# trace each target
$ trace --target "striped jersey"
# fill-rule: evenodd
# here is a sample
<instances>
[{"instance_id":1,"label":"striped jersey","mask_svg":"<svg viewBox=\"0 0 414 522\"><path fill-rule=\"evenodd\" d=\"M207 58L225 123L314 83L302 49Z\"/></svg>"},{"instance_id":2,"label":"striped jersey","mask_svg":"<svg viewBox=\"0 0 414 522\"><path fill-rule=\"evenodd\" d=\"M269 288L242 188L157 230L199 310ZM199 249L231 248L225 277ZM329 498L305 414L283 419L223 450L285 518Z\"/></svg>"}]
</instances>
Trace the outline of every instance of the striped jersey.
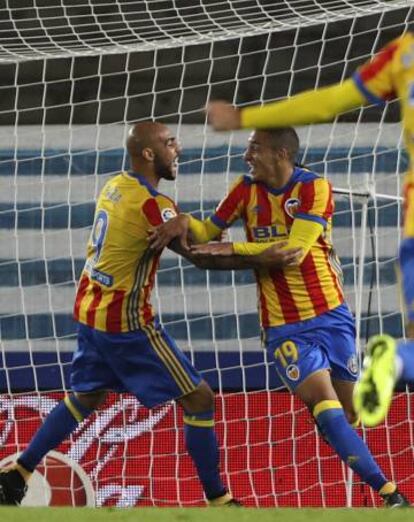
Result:
<instances>
[{"instance_id":1,"label":"striped jersey","mask_svg":"<svg viewBox=\"0 0 414 522\"><path fill-rule=\"evenodd\" d=\"M239 178L211 217L213 223L224 230L240 217L243 221L247 240L254 242L268 242L287 241L294 218L316 221L324 226L324 232L312 247L299 266L293 266L282 269L264 269L256 270L256 277L258 285L258 302L262 328L297 322L315 317L339 306L344 300L342 285L342 273L339 261L334 251L331 241L332 216L334 208L331 186L328 181L305 169L295 168L289 181L282 189L273 189L260 182L256 182L247 175Z\"/></svg>"},{"instance_id":2,"label":"striped jersey","mask_svg":"<svg viewBox=\"0 0 414 522\"><path fill-rule=\"evenodd\" d=\"M383 47L374 57L372 61L368 62L358 69L353 77L355 84L368 101L381 105L387 100L399 98L400 102L402 123L406 148L410 159L410 163L405 186L406 196L410 190L414 199L414 33L406 33ZM407 206L405 220L405 235L414 237L414 205L410 200L410 205Z\"/></svg>"},{"instance_id":3,"label":"striped jersey","mask_svg":"<svg viewBox=\"0 0 414 522\"><path fill-rule=\"evenodd\" d=\"M149 250L148 232L150 228L158 225L176 215L177 211L173 200L159 193L139 174L131 172L123 172L109 180L103 188L97 202L93 226L87 248L87 259L79 282L74 309L74 318L81 323L105 332L118 333L136 330L149 323L154 319L154 311L150 301L160 254Z\"/></svg>"}]
</instances>

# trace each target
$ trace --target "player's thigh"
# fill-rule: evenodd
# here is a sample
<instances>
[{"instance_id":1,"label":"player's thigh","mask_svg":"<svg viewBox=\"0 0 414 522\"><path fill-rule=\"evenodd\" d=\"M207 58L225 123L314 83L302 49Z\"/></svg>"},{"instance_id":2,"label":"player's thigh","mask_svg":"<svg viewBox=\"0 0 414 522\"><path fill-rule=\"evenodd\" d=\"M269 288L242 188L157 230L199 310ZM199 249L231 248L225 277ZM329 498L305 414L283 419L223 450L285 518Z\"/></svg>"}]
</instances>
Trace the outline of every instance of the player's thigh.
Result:
<instances>
[{"instance_id":1,"label":"player's thigh","mask_svg":"<svg viewBox=\"0 0 414 522\"><path fill-rule=\"evenodd\" d=\"M150 324L140 330L112 336L102 352L125 389L136 396L146 407L153 407L171 400L188 395L198 387L202 379L183 352L179 349L174 340L160 327Z\"/></svg>"},{"instance_id":2,"label":"player's thigh","mask_svg":"<svg viewBox=\"0 0 414 522\"><path fill-rule=\"evenodd\" d=\"M326 352L331 368L331 377L334 388L342 405L349 422L353 424L357 421L357 417L353 408L352 400L353 388L358 378L359 372L358 356L356 351L355 332L353 319L348 321L346 317L342 323L335 322L328 328L324 329L319 332L319 337L323 340L322 343Z\"/></svg>"},{"instance_id":3,"label":"player's thigh","mask_svg":"<svg viewBox=\"0 0 414 522\"><path fill-rule=\"evenodd\" d=\"M357 381L359 374L359 368L358 355L356 349L355 329L353 317L344 317L342 321L333 321L329 326L322 328L318 331L318 339L328 358L331 369L331 375L332 379L340 381L348 381L353 384Z\"/></svg>"},{"instance_id":4,"label":"player's thigh","mask_svg":"<svg viewBox=\"0 0 414 522\"><path fill-rule=\"evenodd\" d=\"M71 388L78 395L92 394L84 401L91 405L101 403L102 396L108 389L118 390L120 384L112 368L103 357L94 337L94 330L84 325L80 324L78 328L77 347L73 356L72 361L70 375ZM86 403L84 407L89 407Z\"/></svg>"},{"instance_id":5,"label":"player's thigh","mask_svg":"<svg viewBox=\"0 0 414 522\"><path fill-rule=\"evenodd\" d=\"M277 372L280 378L291 391L295 392L311 375L330 369L329 362L325 352L318 344L313 341L314 336L309 334L301 334L286 338L273 340L268 344L267 349L270 357L273 361Z\"/></svg>"}]
</instances>

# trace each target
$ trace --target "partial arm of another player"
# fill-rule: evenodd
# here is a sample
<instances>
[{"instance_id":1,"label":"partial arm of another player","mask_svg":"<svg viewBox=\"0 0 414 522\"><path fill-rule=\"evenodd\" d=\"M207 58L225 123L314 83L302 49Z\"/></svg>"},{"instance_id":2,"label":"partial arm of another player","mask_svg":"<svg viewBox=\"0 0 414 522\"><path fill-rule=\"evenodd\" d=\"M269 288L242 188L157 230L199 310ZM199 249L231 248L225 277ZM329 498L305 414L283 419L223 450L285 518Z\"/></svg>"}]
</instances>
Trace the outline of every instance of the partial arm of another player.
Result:
<instances>
[{"instance_id":1,"label":"partial arm of another player","mask_svg":"<svg viewBox=\"0 0 414 522\"><path fill-rule=\"evenodd\" d=\"M253 254L243 255L234 254L233 249L233 243L216 243L201 245L194 245L188 250L184 249L177 240L173 240L173 242L169 244L169 248L187 259L199 268L213 270L234 270L249 269L272 268L283 268L289 265L297 264L301 252L301 248L285 249L286 243L279 243L267 244L266 248Z\"/></svg>"},{"instance_id":2,"label":"partial arm of another player","mask_svg":"<svg viewBox=\"0 0 414 522\"><path fill-rule=\"evenodd\" d=\"M397 52L406 36L402 35L384 46L372 59L361 66L352 77L343 82L319 89L306 91L281 101L239 109L224 102L213 102L207 106L208 119L215 130L232 130L251 127L255 128L278 127L302 125L325 122L329 121L339 114L369 103L381 104L386 100L394 98L396 94L394 72L394 57L399 56Z\"/></svg>"},{"instance_id":3,"label":"partial arm of another player","mask_svg":"<svg viewBox=\"0 0 414 522\"><path fill-rule=\"evenodd\" d=\"M322 224L311 220L301 219L298 218L294 220L287 242L262 243L248 242L220 243L216 243L205 245L198 245L191 247L191 251L199 255L220 257L218 256L236 256L242 259L251 258L257 258L260 262L262 267L281 267L300 264L306 256L313 245L323 232L324 228Z\"/></svg>"},{"instance_id":4,"label":"partial arm of another player","mask_svg":"<svg viewBox=\"0 0 414 522\"><path fill-rule=\"evenodd\" d=\"M349 79L341 83L315 90L309 90L284 100L266 104L264 106L258 105L239 109L223 101L211 102L207 107L207 112L210 123L214 129L219 131L234 130L245 128L264 128L306 125L312 123L320 123L329 121L339 114L366 104L367 100L357 87L353 79Z\"/></svg>"},{"instance_id":5,"label":"partial arm of another player","mask_svg":"<svg viewBox=\"0 0 414 522\"><path fill-rule=\"evenodd\" d=\"M306 256L313 245L323 232L323 225L314 221L297 218L296 217L290 230L288 241L285 244L285 251L294 251L298 254L295 259L296 263L294 264L300 264ZM256 255L266 251L269 246L268 243L240 242L242 243L233 243L233 247L234 253L241 255Z\"/></svg>"},{"instance_id":6,"label":"partial arm of another player","mask_svg":"<svg viewBox=\"0 0 414 522\"><path fill-rule=\"evenodd\" d=\"M191 236L197 244L203 244L216 237L223 231L209 219L201 221L185 214L181 214L161 225L151 232L150 237L151 248L155 250L161 249L167 246L189 260L199 268L224 270L237 269L246 269L266 267L282 268L291 264L297 264L298 260L302 253L302 249L300 245L285 249L286 243L282 244L232 243L218 243L205 245L205 251L201 245L198 250L196 246L189 248L188 243L188 233L191 232ZM239 245L239 250L233 249L233 245Z\"/></svg>"}]
</instances>

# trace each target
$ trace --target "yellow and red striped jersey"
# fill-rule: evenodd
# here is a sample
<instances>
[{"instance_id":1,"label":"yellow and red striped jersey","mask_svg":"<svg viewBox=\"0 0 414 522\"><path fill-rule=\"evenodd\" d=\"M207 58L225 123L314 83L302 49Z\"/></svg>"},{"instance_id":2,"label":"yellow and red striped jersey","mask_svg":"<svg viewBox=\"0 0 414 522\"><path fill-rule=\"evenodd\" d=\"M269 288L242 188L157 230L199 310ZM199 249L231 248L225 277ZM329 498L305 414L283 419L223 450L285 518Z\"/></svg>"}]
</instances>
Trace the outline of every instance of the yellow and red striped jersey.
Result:
<instances>
[{"instance_id":1,"label":"yellow and red striped jersey","mask_svg":"<svg viewBox=\"0 0 414 522\"><path fill-rule=\"evenodd\" d=\"M405 186L407 206L405 220L405 235L414 237L414 203L410 200L414 199L414 33L406 33L383 47L374 57L372 61L368 62L358 69L353 77L355 83L367 100L377 104L382 104L386 101L398 97L400 101L402 123L406 148L410 159L410 163ZM409 201L408 192L413 193Z\"/></svg>"},{"instance_id":2,"label":"yellow and red striped jersey","mask_svg":"<svg viewBox=\"0 0 414 522\"><path fill-rule=\"evenodd\" d=\"M177 211L173 200L159 193L139 174L131 172L123 172L109 180L105 185L98 198L91 235L87 247L87 258L80 280L75 301L74 316L76 320L99 330L115 333L133 331L154 320L154 311L150 302L150 298L159 261L160 253L155 253L149 249L148 232L150 228L158 225L176 215Z\"/></svg>"},{"instance_id":3,"label":"yellow and red striped jersey","mask_svg":"<svg viewBox=\"0 0 414 522\"><path fill-rule=\"evenodd\" d=\"M256 270L256 277L258 285L258 302L262 327L280 326L284 324L297 322L315 317L339 306L344 300L342 285L342 273L339 261L334 251L331 240L332 215L334 208L331 185L328 181L305 169L296 167L288 183L282 189L273 189L247 176L238 179L210 219L214 224L223 229L228 227L239 218L243 220L247 241L264 242L287 241L294 219L313 220L323 225L324 231L299 266L293 266L283 269L266 269Z\"/></svg>"}]
</instances>

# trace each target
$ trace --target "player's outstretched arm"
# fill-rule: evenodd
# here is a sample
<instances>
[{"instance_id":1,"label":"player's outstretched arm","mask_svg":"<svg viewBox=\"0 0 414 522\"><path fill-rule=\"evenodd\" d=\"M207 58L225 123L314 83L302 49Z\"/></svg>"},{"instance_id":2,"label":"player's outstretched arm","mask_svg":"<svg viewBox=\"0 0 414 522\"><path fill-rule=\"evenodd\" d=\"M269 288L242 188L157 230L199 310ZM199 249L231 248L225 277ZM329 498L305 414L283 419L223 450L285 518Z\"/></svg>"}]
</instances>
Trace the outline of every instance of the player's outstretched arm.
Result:
<instances>
[{"instance_id":1,"label":"player's outstretched arm","mask_svg":"<svg viewBox=\"0 0 414 522\"><path fill-rule=\"evenodd\" d=\"M355 84L353 79L349 79L342 83L320 89L303 92L288 99L263 105L258 105L239 109L223 101L216 101L209 103L206 109L209 121L215 130L220 131L236 130L243 128L261 128L295 126L331 121L337 115L365 104L367 101Z\"/></svg>"},{"instance_id":2,"label":"player's outstretched arm","mask_svg":"<svg viewBox=\"0 0 414 522\"><path fill-rule=\"evenodd\" d=\"M271 244L241 243L241 245L245 245L244 253L235 253L234 247L235 243L212 243L204 245L193 245L190 250L191 260L198 268L223 270L240 269L283 268L293 265L297 265L302 253L301 248L285 249L287 242Z\"/></svg>"},{"instance_id":3,"label":"player's outstretched arm","mask_svg":"<svg viewBox=\"0 0 414 522\"><path fill-rule=\"evenodd\" d=\"M205 253L191 250L197 247L206 247L216 245L215 243L210 245L195 245L189 249L184 249L177 239L175 239L167 246L173 251L185 258L197 267L201 269L220 270L232 270L256 268L252 262L248 262L246 258L229 254L229 255L220 254L220 256L215 256L209 252Z\"/></svg>"},{"instance_id":4,"label":"player's outstretched arm","mask_svg":"<svg viewBox=\"0 0 414 522\"><path fill-rule=\"evenodd\" d=\"M299 265L304 259L313 245L323 232L323 226L319 223L301 219L295 219L290 233L289 240L285 242L266 243L244 242L235 242L212 243L201 245L194 245L190 247L190 254L196 255L190 260L200 268L215 269L271 268L282 268Z\"/></svg>"}]
</instances>

